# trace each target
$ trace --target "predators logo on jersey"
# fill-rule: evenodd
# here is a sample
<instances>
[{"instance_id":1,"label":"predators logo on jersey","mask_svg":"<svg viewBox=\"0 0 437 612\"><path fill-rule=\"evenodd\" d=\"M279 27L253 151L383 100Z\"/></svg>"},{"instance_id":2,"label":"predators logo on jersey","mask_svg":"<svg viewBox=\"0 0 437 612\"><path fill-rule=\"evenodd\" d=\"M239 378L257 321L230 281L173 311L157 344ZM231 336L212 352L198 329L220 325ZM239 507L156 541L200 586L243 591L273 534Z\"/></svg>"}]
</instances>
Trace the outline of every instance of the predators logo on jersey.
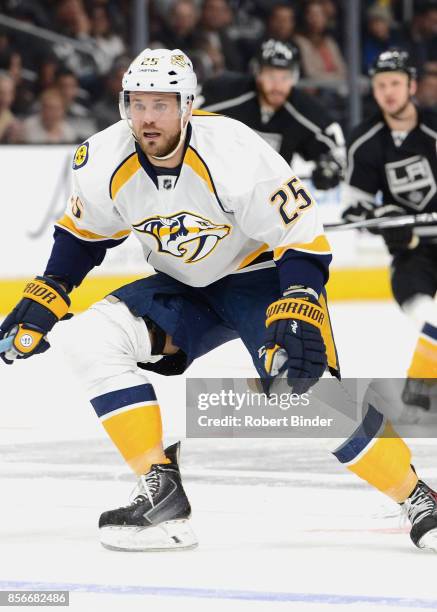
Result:
<instances>
[{"instance_id":1,"label":"predators logo on jersey","mask_svg":"<svg viewBox=\"0 0 437 612\"><path fill-rule=\"evenodd\" d=\"M79 146L76 151L74 156L73 163L73 169L77 169L83 166L87 163L88 159L89 148L89 144L90 143L86 142Z\"/></svg>"},{"instance_id":2,"label":"predators logo on jersey","mask_svg":"<svg viewBox=\"0 0 437 612\"><path fill-rule=\"evenodd\" d=\"M194 213L182 211L172 216L157 216L148 218L133 226L136 231L149 234L157 240L159 252L169 254L179 258L186 256L184 263L195 263L205 258L212 252L219 242L229 234L231 230L230 225L219 225ZM190 250L187 245L195 242L194 248Z\"/></svg>"}]
</instances>

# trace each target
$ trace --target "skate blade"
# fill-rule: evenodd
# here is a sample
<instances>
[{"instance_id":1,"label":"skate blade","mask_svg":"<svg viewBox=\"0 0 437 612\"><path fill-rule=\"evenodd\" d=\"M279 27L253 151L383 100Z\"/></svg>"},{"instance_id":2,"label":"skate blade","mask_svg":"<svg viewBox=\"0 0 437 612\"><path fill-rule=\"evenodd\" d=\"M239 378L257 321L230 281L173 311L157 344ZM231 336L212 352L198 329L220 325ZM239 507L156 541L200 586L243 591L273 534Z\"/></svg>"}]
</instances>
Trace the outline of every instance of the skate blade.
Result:
<instances>
[{"instance_id":1,"label":"skate blade","mask_svg":"<svg viewBox=\"0 0 437 612\"><path fill-rule=\"evenodd\" d=\"M154 552L174 550L185 550L197 547L198 543L196 536L192 530L188 520L176 520L162 523L157 526L147 527L107 525L99 529L100 535L100 541L103 547L111 550L137 552Z\"/></svg>"},{"instance_id":2,"label":"skate blade","mask_svg":"<svg viewBox=\"0 0 437 612\"><path fill-rule=\"evenodd\" d=\"M418 547L422 549L430 550L437 553L437 527L436 529L432 529L422 536L418 543Z\"/></svg>"}]
</instances>

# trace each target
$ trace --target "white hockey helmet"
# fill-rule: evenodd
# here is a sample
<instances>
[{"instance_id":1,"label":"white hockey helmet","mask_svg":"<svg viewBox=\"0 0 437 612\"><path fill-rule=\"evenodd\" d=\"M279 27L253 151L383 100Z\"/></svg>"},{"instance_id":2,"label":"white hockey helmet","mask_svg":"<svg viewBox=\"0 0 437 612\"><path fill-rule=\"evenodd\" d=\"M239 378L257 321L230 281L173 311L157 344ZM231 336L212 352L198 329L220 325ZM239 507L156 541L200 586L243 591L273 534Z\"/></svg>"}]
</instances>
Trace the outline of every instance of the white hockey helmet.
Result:
<instances>
[{"instance_id":1,"label":"white hockey helmet","mask_svg":"<svg viewBox=\"0 0 437 612\"><path fill-rule=\"evenodd\" d=\"M123 119L130 121L128 92L138 91L145 92L176 93L180 98L180 112L182 117L185 113L189 104L194 98L197 86L197 80L191 61L185 53L178 49L171 50L167 49L152 49L146 48L133 61L124 75L122 81L123 90L120 94L119 102L120 114Z\"/></svg>"}]
</instances>

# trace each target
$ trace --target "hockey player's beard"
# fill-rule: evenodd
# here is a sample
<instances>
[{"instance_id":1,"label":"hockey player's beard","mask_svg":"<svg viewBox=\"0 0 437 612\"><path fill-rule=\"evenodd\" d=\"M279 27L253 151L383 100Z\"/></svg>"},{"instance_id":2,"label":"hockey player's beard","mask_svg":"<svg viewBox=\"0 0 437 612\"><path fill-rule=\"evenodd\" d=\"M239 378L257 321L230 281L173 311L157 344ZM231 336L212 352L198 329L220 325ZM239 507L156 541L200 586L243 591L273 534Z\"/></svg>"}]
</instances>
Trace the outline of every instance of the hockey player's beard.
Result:
<instances>
[{"instance_id":1,"label":"hockey player's beard","mask_svg":"<svg viewBox=\"0 0 437 612\"><path fill-rule=\"evenodd\" d=\"M283 106L287 99L287 95L280 91L266 91L260 88L259 93L259 97L260 105L269 107L275 111Z\"/></svg>"},{"instance_id":2,"label":"hockey player's beard","mask_svg":"<svg viewBox=\"0 0 437 612\"><path fill-rule=\"evenodd\" d=\"M160 139L164 139L164 142L161 144L155 141L148 140L145 136L141 135L141 137L137 139L144 153L148 156L164 157L170 153L175 150L179 143L180 137L180 132L179 132L171 136L160 135Z\"/></svg>"}]
</instances>

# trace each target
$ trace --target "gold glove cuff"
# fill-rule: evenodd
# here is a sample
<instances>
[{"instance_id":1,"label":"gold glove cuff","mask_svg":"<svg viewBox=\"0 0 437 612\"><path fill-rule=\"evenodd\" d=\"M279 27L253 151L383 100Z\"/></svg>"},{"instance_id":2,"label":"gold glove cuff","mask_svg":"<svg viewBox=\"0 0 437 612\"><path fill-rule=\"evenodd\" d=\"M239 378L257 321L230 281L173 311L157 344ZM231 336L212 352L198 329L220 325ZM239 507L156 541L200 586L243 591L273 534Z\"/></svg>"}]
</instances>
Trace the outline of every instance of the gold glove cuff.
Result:
<instances>
[{"instance_id":1,"label":"gold glove cuff","mask_svg":"<svg viewBox=\"0 0 437 612\"><path fill-rule=\"evenodd\" d=\"M325 318L325 314L321 306L306 300L295 298L284 298L272 303L268 308L266 312L266 327L269 327L272 322L284 319L297 319L305 321L321 329Z\"/></svg>"}]
</instances>

